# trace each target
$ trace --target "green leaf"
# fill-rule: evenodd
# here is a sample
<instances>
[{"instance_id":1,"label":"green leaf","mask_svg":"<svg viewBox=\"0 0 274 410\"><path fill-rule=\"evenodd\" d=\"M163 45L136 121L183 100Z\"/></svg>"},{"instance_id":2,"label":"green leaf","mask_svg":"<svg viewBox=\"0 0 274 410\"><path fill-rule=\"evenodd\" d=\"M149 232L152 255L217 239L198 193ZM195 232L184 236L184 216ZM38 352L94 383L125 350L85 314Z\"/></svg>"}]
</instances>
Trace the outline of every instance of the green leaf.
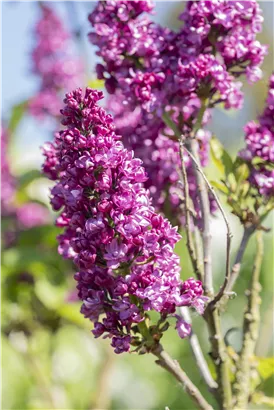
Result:
<instances>
[{"instance_id":1,"label":"green leaf","mask_svg":"<svg viewBox=\"0 0 274 410\"><path fill-rule=\"evenodd\" d=\"M223 163L221 159L222 158L223 148L221 144L219 142L215 137L212 137L210 141L210 151L212 159L214 164L221 173L223 176L225 173L225 168Z\"/></svg>"},{"instance_id":2,"label":"green leaf","mask_svg":"<svg viewBox=\"0 0 274 410\"><path fill-rule=\"evenodd\" d=\"M28 100L26 100L18 104L13 107L11 116L8 127L9 132L12 134L15 132L21 121L24 115L28 105Z\"/></svg>"},{"instance_id":3,"label":"green leaf","mask_svg":"<svg viewBox=\"0 0 274 410\"><path fill-rule=\"evenodd\" d=\"M214 181L210 181L211 185L216 188L221 192L227 195L229 194L229 190L226 185L225 185L220 182Z\"/></svg>"},{"instance_id":4,"label":"green leaf","mask_svg":"<svg viewBox=\"0 0 274 410\"><path fill-rule=\"evenodd\" d=\"M90 322L88 322L80 312L81 303L76 302L78 303L69 303L65 304L58 309L57 311L60 316L70 322L73 323L78 326L85 327L89 329L90 329Z\"/></svg>"},{"instance_id":5,"label":"green leaf","mask_svg":"<svg viewBox=\"0 0 274 410\"><path fill-rule=\"evenodd\" d=\"M236 168L234 172L235 178L238 183L239 184L243 183L242 182L247 180L249 175L249 169L247 165L243 163L238 167Z\"/></svg>"},{"instance_id":6,"label":"green leaf","mask_svg":"<svg viewBox=\"0 0 274 410\"><path fill-rule=\"evenodd\" d=\"M265 393L260 392L256 392L252 395L251 400L251 402L257 405L265 405L271 407L273 410L274 406L274 399L273 397L269 397L264 394Z\"/></svg>"},{"instance_id":7,"label":"green leaf","mask_svg":"<svg viewBox=\"0 0 274 410\"><path fill-rule=\"evenodd\" d=\"M271 377L274 373L274 357L270 357L266 358L262 357L257 357L256 359L258 362L258 367L257 369L261 377L266 380L267 379Z\"/></svg>"},{"instance_id":8,"label":"green leaf","mask_svg":"<svg viewBox=\"0 0 274 410\"><path fill-rule=\"evenodd\" d=\"M104 84L105 84L104 80L94 79L92 79L88 81L88 87L95 89L100 89L104 88Z\"/></svg>"},{"instance_id":9,"label":"green leaf","mask_svg":"<svg viewBox=\"0 0 274 410\"><path fill-rule=\"evenodd\" d=\"M213 162L222 174L227 176L228 174L232 172L233 168L233 163L232 159L221 143L216 137L212 137L210 141L210 149Z\"/></svg>"},{"instance_id":10,"label":"green leaf","mask_svg":"<svg viewBox=\"0 0 274 410\"><path fill-rule=\"evenodd\" d=\"M228 175L232 172L233 168L233 163L232 159L225 149L223 152L222 159L222 160L224 164L225 170L225 174Z\"/></svg>"},{"instance_id":11,"label":"green leaf","mask_svg":"<svg viewBox=\"0 0 274 410\"><path fill-rule=\"evenodd\" d=\"M40 279L36 281L35 286L35 292L40 301L50 310L54 310L61 306L64 302L65 296L65 288L55 286L55 285L50 284L47 280L43 279Z\"/></svg>"},{"instance_id":12,"label":"green leaf","mask_svg":"<svg viewBox=\"0 0 274 410\"><path fill-rule=\"evenodd\" d=\"M35 169L34 169L26 172L19 176L19 183L20 189L22 189L26 188L29 184L35 180L40 178L44 178L44 177L39 170Z\"/></svg>"}]
</instances>

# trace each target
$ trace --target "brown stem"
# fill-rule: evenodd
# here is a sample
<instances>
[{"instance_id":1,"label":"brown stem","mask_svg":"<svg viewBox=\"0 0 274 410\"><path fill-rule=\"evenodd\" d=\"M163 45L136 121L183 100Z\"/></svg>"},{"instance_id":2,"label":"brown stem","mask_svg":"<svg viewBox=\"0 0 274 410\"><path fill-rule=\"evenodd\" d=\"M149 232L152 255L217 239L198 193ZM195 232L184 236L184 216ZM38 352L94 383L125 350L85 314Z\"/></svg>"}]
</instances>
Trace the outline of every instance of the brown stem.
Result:
<instances>
[{"instance_id":1,"label":"brown stem","mask_svg":"<svg viewBox=\"0 0 274 410\"><path fill-rule=\"evenodd\" d=\"M199 263L197 257L191 230L191 224L190 205L189 188L186 169L183 156L183 145L182 138L180 135L179 145L180 143L181 172L183 181L184 197L184 211L186 220L185 229L186 227L187 246L194 271L198 279L202 281L202 274Z\"/></svg>"},{"instance_id":2,"label":"brown stem","mask_svg":"<svg viewBox=\"0 0 274 410\"><path fill-rule=\"evenodd\" d=\"M207 402L201 393L188 377L187 375L180 366L177 361L173 360L163 348L161 344L159 344L151 351L158 359L156 362L158 365L165 369L175 377L183 387L188 394L196 405L198 409L207 410L213 410L212 406Z\"/></svg>"},{"instance_id":3,"label":"brown stem","mask_svg":"<svg viewBox=\"0 0 274 410\"><path fill-rule=\"evenodd\" d=\"M254 355L259 333L260 315L260 306L261 300L259 295L261 288L259 281L260 274L263 257L263 244L262 231L257 231L257 250L249 290L246 292L247 296L247 307L244 315L243 334L243 343L239 358L237 365L235 388L236 402L235 409L246 409L248 404L249 397L251 392L250 388L251 380L251 370L252 358Z\"/></svg>"},{"instance_id":4,"label":"brown stem","mask_svg":"<svg viewBox=\"0 0 274 410\"><path fill-rule=\"evenodd\" d=\"M198 368L200 373L208 387L209 391L214 393L218 386L215 380L213 379L204 356L197 336L194 332L192 328L188 339ZM181 307L179 311L182 317L187 323L192 324L191 316L187 307Z\"/></svg>"}]
</instances>

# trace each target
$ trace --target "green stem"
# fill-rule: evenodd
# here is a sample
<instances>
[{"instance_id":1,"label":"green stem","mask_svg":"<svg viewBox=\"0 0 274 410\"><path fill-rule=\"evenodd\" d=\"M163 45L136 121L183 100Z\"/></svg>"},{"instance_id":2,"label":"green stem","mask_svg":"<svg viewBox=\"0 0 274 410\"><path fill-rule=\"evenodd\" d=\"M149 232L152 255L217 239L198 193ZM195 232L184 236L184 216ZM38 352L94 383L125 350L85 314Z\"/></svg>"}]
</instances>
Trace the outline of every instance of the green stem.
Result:
<instances>
[{"instance_id":1,"label":"green stem","mask_svg":"<svg viewBox=\"0 0 274 410\"><path fill-rule=\"evenodd\" d=\"M246 409L247 407L250 394L251 368L252 358L254 355L259 333L260 315L260 306L261 300L259 295L261 288L259 281L260 274L263 257L263 243L262 232L258 231L256 236L257 242L257 251L252 274L250 286L247 292L247 307L244 316L243 333L243 343L239 359L237 366L235 388L236 402L235 409Z\"/></svg>"},{"instance_id":2,"label":"green stem","mask_svg":"<svg viewBox=\"0 0 274 410\"><path fill-rule=\"evenodd\" d=\"M169 127L174 133L177 138L179 138L181 136L181 132L177 126L171 118L169 113L165 112L162 114L162 118L167 127Z\"/></svg>"},{"instance_id":3,"label":"green stem","mask_svg":"<svg viewBox=\"0 0 274 410\"><path fill-rule=\"evenodd\" d=\"M232 409L232 394L230 378L230 365L229 358L227 353L226 346L222 334L220 318L219 312L217 308L213 306L213 310L208 309L205 314L205 318L207 322L210 338L212 349L212 356L216 369L217 373L218 391L218 397L217 397L221 410L228 410Z\"/></svg>"},{"instance_id":4,"label":"green stem","mask_svg":"<svg viewBox=\"0 0 274 410\"><path fill-rule=\"evenodd\" d=\"M186 230L187 246L192 264L193 269L198 279L201 280L202 278L202 271L199 262L197 258L196 251L191 230L190 202L189 192L189 188L186 169L183 156L183 144L181 136L179 141L180 147L181 166L184 194L184 208L186 221L185 226Z\"/></svg>"}]
</instances>

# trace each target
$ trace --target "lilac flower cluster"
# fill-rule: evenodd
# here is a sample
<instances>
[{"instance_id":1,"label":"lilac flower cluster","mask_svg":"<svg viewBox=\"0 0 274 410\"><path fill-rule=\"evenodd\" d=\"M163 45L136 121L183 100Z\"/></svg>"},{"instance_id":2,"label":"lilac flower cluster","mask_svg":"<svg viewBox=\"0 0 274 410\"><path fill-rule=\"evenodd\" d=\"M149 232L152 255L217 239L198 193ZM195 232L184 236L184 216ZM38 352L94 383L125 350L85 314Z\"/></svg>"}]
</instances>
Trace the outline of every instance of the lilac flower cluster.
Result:
<instances>
[{"instance_id":1,"label":"lilac flower cluster","mask_svg":"<svg viewBox=\"0 0 274 410\"><path fill-rule=\"evenodd\" d=\"M29 202L19 206L16 202L16 191L18 186L18 182L11 172L8 157L8 131L1 125L1 215L4 219L6 217L13 218L16 222L18 229L24 229L29 228L47 223L49 220L49 214L47 209L38 203Z\"/></svg>"},{"instance_id":2,"label":"lilac flower cluster","mask_svg":"<svg viewBox=\"0 0 274 410\"><path fill-rule=\"evenodd\" d=\"M45 159L44 172L57 183L51 191L51 203L54 210L63 210L57 221L57 225L66 229L59 237L59 252L66 258L73 259L79 270L75 277L78 283L79 297L83 300L82 313L95 323L93 332L96 338L102 335L112 338L112 345L117 353L128 351L131 345L140 346L141 340L138 333L148 318L147 311L154 310L159 313L161 323L165 322L168 316L175 316L176 306L192 306L202 314L205 302L201 283L191 278L184 282L180 280L179 260L174 251L174 246L181 237L165 218L155 213L148 191L142 186L147 178L140 160L124 147L115 131L112 117L106 114L105 110L97 104L103 93L87 88L85 92L79 89L67 94L65 100L65 107L62 111L64 130L56 134L54 143L46 144L44 151ZM182 332L182 323L177 322L177 326L180 336L186 336L188 332ZM160 334L162 329L156 327Z\"/></svg>"},{"instance_id":3,"label":"lilac flower cluster","mask_svg":"<svg viewBox=\"0 0 274 410\"><path fill-rule=\"evenodd\" d=\"M123 97L121 93L117 93L109 97L107 107L114 115L114 120L118 133L123 136L124 145L129 149L133 149L136 156L142 159L148 178L144 185L150 192L154 206L158 211L162 211L174 225L183 224L185 222L182 205L183 190L178 171L181 167L179 151L179 144L175 139L171 139L166 132L170 131L163 127L161 120L156 121L150 113L141 113L141 109L137 106L133 112L129 111L128 106L123 106ZM200 217L200 208L197 193L197 187L193 170L189 156L185 153L184 157L189 181L189 193L193 203L193 208L196 213L196 222ZM197 133L197 139L199 146L199 155L202 166L207 166L209 158L209 141L212 134L208 131L200 129ZM194 99L190 101L184 108L184 116L187 117L195 105L198 101ZM210 200L212 213L216 210L216 204L214 200Z\"/></svg>"},{"instance_id":4,"label":"lilac flower cluster","mask_svg":"<svg viewBox=\"0 0 274 410\"><path fill-rule=\"evenodd\" d=\"M167 115L179 132L187 138L192 134L204 100L208 108L223 103L226 109L242 107L243 99L240 82L234 79L241 74L246 74L251 81L259 78L259 67L266 52L266 47L261 45L256 39L256 35L261 29L262 16L256 1L244 2L221 1L217 0L213 2L202 1L196 2L189 1L181 18L185 24L178 33L152 22L148 15L153 9L151 1L131 2L123 1L100 1L88 18L94 29L89 35L90 41L98 47L97 54L103 59L103 63L97 65L97 78L104 79L107 91L111 94L110 109L115 115L115 122L126 146L134 151L142 159L149 176L146 187L150 189L155 207L169 216L174 216L175 224L184 220L180 205L183 192L177 171L180 165L178 137L163 118ZM198 130L210 120L209 109L204 114L196 135L199 145L202 165L206 167L209 147L210 132ZM190 180L190 192L198 223L200 214L194 173L189 158L185 155L187 172ZM212 211L216 210L215 203L211 200ZM241 47L233 47L236 40Z\"/></svg>"},{"instance_id":5,"label":"lilac flower cluster","mask_svg":"<svg viewBox=\"0 0 274 410\"><path fill-rule=\"evenodd\" d=\"M259 118L259 122L257 123L253 121L248 123L245 127L245 135L246 147L240 152L240 156L250 164L251 173L250 182L258 188L260 194L268 197L274 195L274 171L273 167L274 159L274 74L272 74L269 83L269 87L265 110Z\"/></svg>"},{"instance_id":6,"label":"lilac flower cluster","mask_svg":"<svg viewBox=\"0 0 274 410\"><path fill-rule=\"evenodd\" d=\"M227 70L237 77L242 74L246 74L247 78L250 82L256 81L261 78L261 72L260 67L267 52L267 47L259 43L255 36L262 30L262 25L263 19L259 5L255 0L249 1L232 1L228 0L203 1L188 1L185 10L179 18L185 23L183 29L179 36L183 54L191 54L196 55L202 53L219 54L222 59Z\"/></svg>"},{"instance_id":7,"label":"lilac flower cluster","mask_svg":"<svg viewBox=\"0 0 274 410\"><path fill-rule=\"evenodd\" d=\"M195 93L200 96L206 87L207 94L212 98L214 94L218 94L219 100L225 103L226 108L234 107L239 108L242 102L242 96L239 91L240 84L234 82L234 75L246 74L249 80L256 80L260 77L259 68L266 53L266 47L261 45L256 39L256 35L261 29L262 18L260 9L256 1L228 1L218 0L213 2L203 1L196 2L189 1L181 18L184 22L183 28L177 33L152 22L147 16L140 16L145 12L150 12L153 8L151 2L130 2L122 1L100 1L94 11L90 14L89 20L95 30L88 37L98 48L97 54L103 58L104 63L97 66L98 77L106 80L107 90L112 94L117 88L122 90L128 102L139 103L146 111L162 110L168 103L177 104L182 95ZM186 86L191 76L195 76L190 87Z\"/></svg>"},{"instance_id":8,"label":"lilac flower cluster","mask_svg":"<svg viewBox=\"0 0 274 410\"><path fill-rule=\"evenodd\" d=\"M58 116L61 103L60 90L67 90L77 86L83 74L83 67L80 59L74 56L68 51L71 47L69 34L63 26L62 22L59 18L49 6L42 3L41 8L42 15L35 28L35 35L37 42L32 54L33 64L33 72L39 76L41 80L40 90L29 102L29 109L32 115L39 118L43 118L46 114L52 116Z\"/></svg>"}]
</instances>

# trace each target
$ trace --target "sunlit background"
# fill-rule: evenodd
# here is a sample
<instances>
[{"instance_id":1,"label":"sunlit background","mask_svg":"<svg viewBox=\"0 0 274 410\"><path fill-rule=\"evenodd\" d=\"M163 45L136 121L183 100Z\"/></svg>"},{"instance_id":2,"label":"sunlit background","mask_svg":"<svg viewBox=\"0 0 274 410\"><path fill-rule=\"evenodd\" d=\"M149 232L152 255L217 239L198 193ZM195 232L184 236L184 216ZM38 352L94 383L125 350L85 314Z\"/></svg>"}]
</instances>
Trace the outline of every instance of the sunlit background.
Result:
<instances>
[{"instance_id":1,"label":"sunlit background","mask_svg":"<svg viewBox=\"0 0 274 410\"><path fill-rule=\"evenodd\" d=\"M3 409L137 409L164 409L166 405L172 410L192 409L189 398L169 375L155 365L152 357L133 354L114 355L107 341L93 339L90 322L83 319L79 312L80 305L76 299L73 266L58 255L56 237L58 230L53 224L55 215L51 215L49 224L21 231L14 243L2 251L2 327ZM31 72L31 52L35 41L33 31L40 12L38 2L18 2L8 1L2 4L2 119L10 128L8 151L12 172L19 182L20 188L17 193L17 199L21 204L32 199L48 206L48 192L49 182L38 174L42 162L41 145L52 138L55 124L48 120L35 120L24 111L24 102L35 94L39 86L39 79ZM264 31L259 35L261 43L270 44L269 53L263 65L264 78L252 86L244 85L245 99L244 108L240 111L216 109L210 127L231 153L235 154L243 145L243 127L246 122L255 118L262 110L266 94L268 78L273 68L273 2L262 2L260 4L265 18ZM85 86L95 80L94 68L98 58L87 38L90 27L86 17L96 4L92 2L49 2L70 32L80 31L80 37L73 41L74 51L85 59L86 75ZM273 237L271 232L265 236L265 250L262 274L262 323L259 342L256 353L258 357L272 356L273 326ZM245 301L244 291L248 282L255 244L251 241L244 259L243 270L236 289L237 296L231 303L223 321L224 331L234 330L227 335L236 352L239 348L241 337L240 328ZM181 364L203 393L208 394L197 369L193 365L191 353L187 340L179 340L175 331L169 330L164 337L163 345ZM216 283L220 283L223 274L225 229L221 220L216 216L212 222L214 245L214 270ZM179 27L177 17L184 8L184 2L157 2L154 20L173 28ZM207 333L201 318L193 316L194 328L200 339L209 364ZM273 385L273 368L268 364L263 367L262 391L271 396ZM192 276L184 239L177 250L181 258L182 278ZM234 251L239 243L242 232L235 217L231 217ZM9 230L9 221L3 221L2 231ZM207 171L212 176L216 170L211 165ZM266 224L270 228L273 222L270 218Z\"/></svg>"}]
</instances>

